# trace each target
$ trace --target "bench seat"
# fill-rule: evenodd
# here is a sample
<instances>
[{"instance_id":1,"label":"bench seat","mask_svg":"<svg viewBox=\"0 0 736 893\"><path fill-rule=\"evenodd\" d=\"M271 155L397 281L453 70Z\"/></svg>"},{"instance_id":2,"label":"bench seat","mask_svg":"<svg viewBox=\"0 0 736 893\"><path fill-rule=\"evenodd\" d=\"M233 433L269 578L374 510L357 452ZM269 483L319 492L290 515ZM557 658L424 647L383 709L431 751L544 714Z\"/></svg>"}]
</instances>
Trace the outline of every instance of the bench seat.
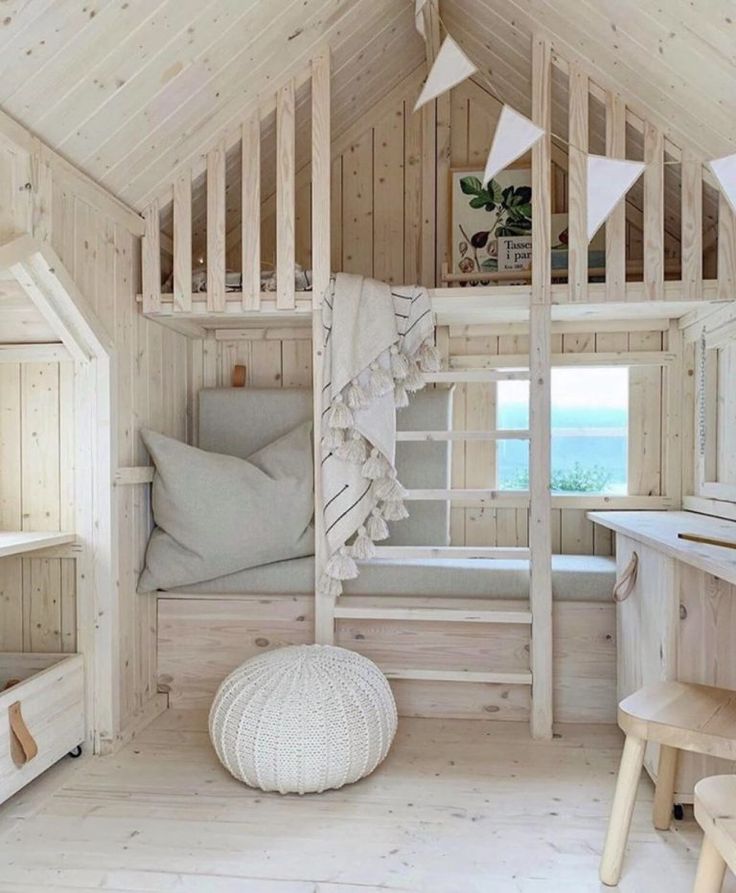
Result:
<instances>
[{"instance_id":1,"label":"bench seat","mask_svg":"<svg viewBox=\"0 0 736 893\"><path fill-rule=\"evenodd\" d=\"M356 579L345 583L345 593L353 595L408 595L467 598L472 597L524 600L529 599L529 567L527 561L495 559L454 559L380 559L361 564L361 575ZM249 569L202 583L178 588L172 592L191 594L305 594L314 591L314 559L310 556ZM601 556L557 555L552 558L552 577L553 599L560 601L583 602L610 602L616 575L615 559Z\"/></svg>"}]
</instances>

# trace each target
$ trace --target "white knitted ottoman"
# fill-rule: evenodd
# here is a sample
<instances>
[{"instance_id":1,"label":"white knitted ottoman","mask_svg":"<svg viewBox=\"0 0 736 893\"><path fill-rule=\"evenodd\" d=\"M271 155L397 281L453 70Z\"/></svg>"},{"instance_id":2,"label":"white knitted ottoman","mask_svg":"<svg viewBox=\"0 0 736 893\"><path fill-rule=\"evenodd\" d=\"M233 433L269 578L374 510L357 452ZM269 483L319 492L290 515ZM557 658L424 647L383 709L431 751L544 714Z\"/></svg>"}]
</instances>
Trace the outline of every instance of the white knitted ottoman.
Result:
<instances>
[{"instance_id":1,"label":"white knitted ottoman","mask_svg":"<svg viewBox=\"0 0 736 893\"><path fill-rule=\"evenodd\" d=\"M354 652L334 646L302 645L273 650L248 660L225 679L215 697L209 716L210 738L220 760L235 778L261 790L303 794L337 788L369 775L387 755L397 728L397 712L391 689L384 675L372 661Z\"/></svg>"}]
</instances>

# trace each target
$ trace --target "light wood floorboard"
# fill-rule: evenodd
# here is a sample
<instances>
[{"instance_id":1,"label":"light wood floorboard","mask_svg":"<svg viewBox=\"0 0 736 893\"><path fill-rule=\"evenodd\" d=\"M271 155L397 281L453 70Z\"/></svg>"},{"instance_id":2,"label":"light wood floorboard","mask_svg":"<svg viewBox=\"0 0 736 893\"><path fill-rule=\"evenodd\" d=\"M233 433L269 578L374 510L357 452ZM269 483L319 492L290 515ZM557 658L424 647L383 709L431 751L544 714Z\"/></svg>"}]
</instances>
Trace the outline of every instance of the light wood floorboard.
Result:
<instances>
[{"instance_id":1,"label":"light wood floorboard","mask_svg":"<svg viewBox=\"0 0 736 893\"><path fill-rule=\"evenodd\" d=\"M304 797L264 794L237 783L220 767L208 743L201 712L168 711L116 755L66 764L36 792L32 787L0 809L0 892L95 890L158 893L218 891L225 893L362 893L379 890L436 893L601 893L597 870L621 746L619 731L609 726L561 726L552 742L530 742L527 724L403 719L392 751L383 766L368 779L335 792ZM652 786L642 779L623 879L618 889L627 893L690 893L701 836L691 816L669 832L656 832L651 826ZM730 877L723 891L736 890Z\"/></svg>"}]
</instances>

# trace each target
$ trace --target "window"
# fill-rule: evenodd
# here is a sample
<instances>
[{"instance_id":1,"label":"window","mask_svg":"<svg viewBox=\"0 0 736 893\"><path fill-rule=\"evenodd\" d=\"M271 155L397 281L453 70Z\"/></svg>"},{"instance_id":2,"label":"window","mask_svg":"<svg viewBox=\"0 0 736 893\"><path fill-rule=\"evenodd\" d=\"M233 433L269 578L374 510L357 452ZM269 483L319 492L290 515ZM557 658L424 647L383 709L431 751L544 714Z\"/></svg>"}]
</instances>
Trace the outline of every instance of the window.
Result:
<instances>
[{"instance_id":1,"label":"window","mask_svg":"<svg viewBox=\"0 0 736 893\"><path fill-rule=\"evenodd\" d=\"M585 367L554 367L551 378L551 410L552 432L551 459L551 482L553 492L611 494L624 495L627 491L628 469L628 411L629 377L627 367ZM507 490L527 490L529 485L528 440L498 440L497 445L497 487ZM497 397L497 429L526 429L529 423L529 384L522 381L498 382Z\"/></svg>"}]
</instances>

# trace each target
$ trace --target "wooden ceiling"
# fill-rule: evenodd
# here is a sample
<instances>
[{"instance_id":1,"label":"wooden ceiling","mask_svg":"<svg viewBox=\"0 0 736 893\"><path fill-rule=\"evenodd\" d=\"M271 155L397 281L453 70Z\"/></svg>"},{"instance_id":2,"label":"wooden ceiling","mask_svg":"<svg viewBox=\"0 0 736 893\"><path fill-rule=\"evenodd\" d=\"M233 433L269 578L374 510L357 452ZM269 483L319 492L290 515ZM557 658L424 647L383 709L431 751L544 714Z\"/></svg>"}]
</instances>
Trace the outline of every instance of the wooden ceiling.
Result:
<instances>
[{"instance_id":1,"label":"wooden ceiling","mask_svg":"<svg viewBox=\"0 0 736 893\"><path fill-rule=\"evenodd\" d=\"M289 77L299 72L319 44L328 40L333 51L335 129L345 129L421 63L425 49L413 26L413 0L4 0L0 20L0 106L119 197L140 210L181 167L193 165L225 129L231 128ZM530 65L529 40L533 31L543 31L566 59L583 62L600 86L621 91L634 111L658 123L674 144L698 149L708 157L736 151L736 11L732 0L440 0L444 23L488 75L502 98L523 112L529 112Z\"/></svg>"}]
</instances>

